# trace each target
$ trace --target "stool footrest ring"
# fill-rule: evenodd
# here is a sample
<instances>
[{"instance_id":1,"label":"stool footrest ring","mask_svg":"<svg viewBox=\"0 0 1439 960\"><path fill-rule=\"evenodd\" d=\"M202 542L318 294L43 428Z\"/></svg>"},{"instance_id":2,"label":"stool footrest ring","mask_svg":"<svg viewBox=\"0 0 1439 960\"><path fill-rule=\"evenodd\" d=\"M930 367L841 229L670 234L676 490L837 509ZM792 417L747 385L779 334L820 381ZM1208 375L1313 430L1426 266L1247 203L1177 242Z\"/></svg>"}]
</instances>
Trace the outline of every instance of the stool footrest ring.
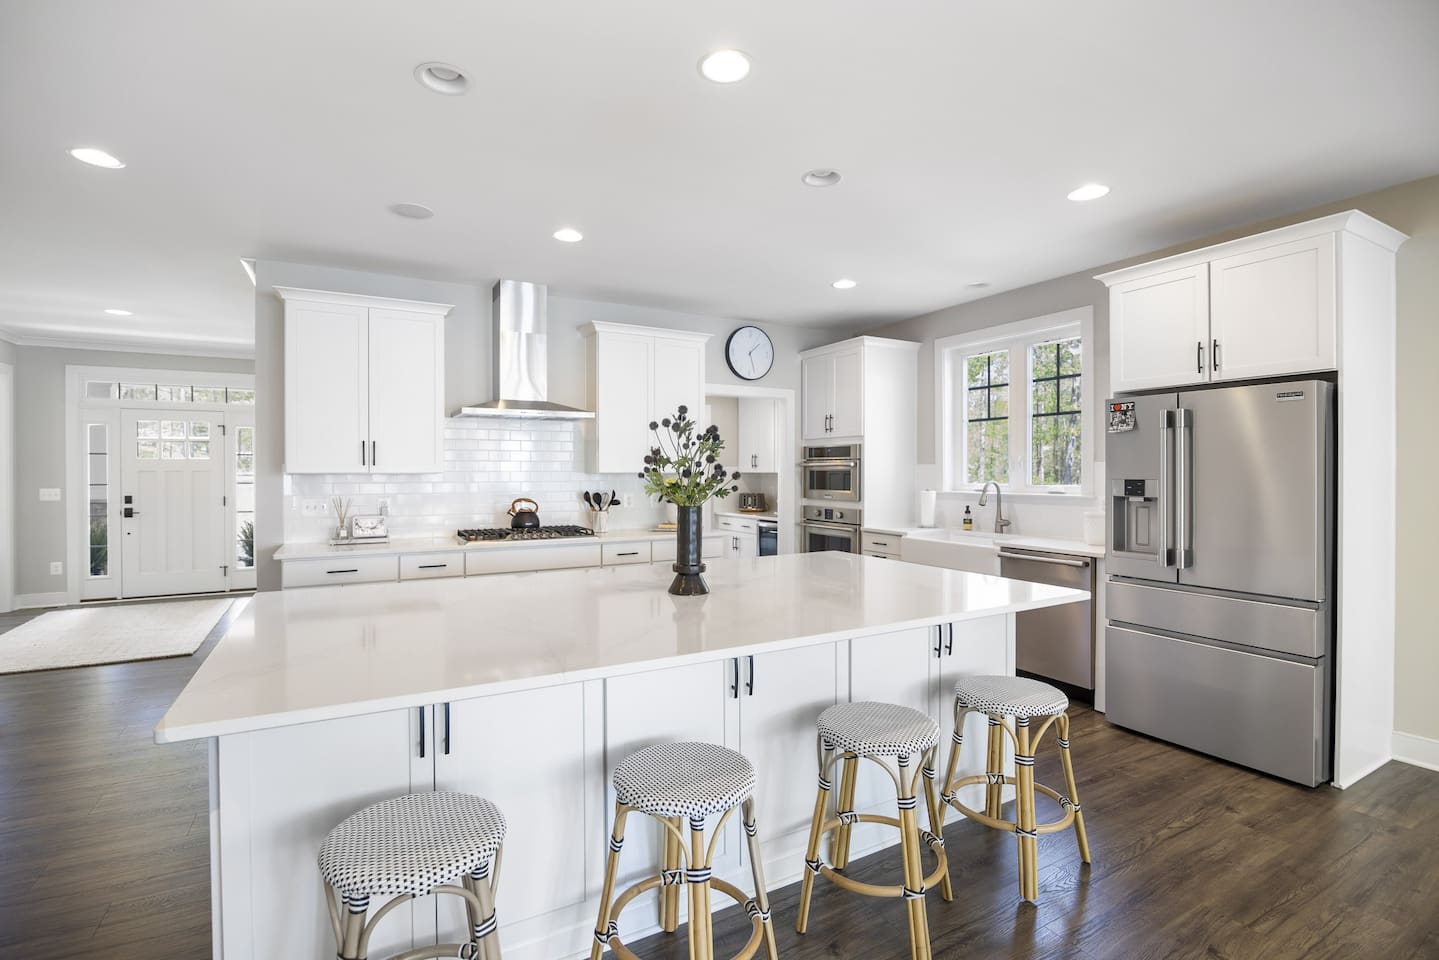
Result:
<instances>
[{"instance_id":1,"label":"stool footrest ring","mask_svg":"<svg viewBox=\"0 0 1439 960\"><path fill-rule=\"evenodd\" d=\"M989 828L1007 832L1014 832L1016 828L1013 820L992 817L986 814L972 809L961 803L953 796L961 787L979 784L987 784L991 781L987 775L976 775L963 778L952 783L944 793L951 798L946 804L967 817ZM1059 803L1065 814L1058 820L1036 825L1036 834L1048 834L1067 829L1072 825L1078 807L1051 787L1037 782L1032 785L1037 793L1042 793ZM1015 785L1015 778L1006 776L1001 779L1005 785Z\"/></svg>"},{"instance_id":2,"label":"stool footrest ring","mask_svg":"<svg viewBox=\"0 0 1439 960\"><path fill-rule=\"evenodd\" d=\"M623 910L639 895L663 885L663 878L656 874L632 885L614 898L605 938L606 944L620 960L641 960L620 939L618 931L618 920ZM706 881L711 888L727 895L745 910L752 922L753 930L748 942L731 960L751 960L759 950L763 940L765 916L758 910L757 903L751 910L752 898L735 885L720 879L712 878Z\"/></svg>"},{"instance_id":3,"label":"stool footrest ring","mask_svg":"<svg viewBox=\"0 0 1439 960\"><path fill-rule=\"evenodd\" d=\"M907 891L903 885L877 885L855 880L839 872L820 859L816 872L832 881L839 887L861 895L879 898L899 899L921 895L923 891ZM935 854L937 862L935 869L924 880L924 886L927 890L937 885L947 872L947 857L943 839L927 831L920 831L920 838ZM899 818L876 814L856 814L845 824L838 818L827 819L821 828L821 835L830 833L842 826L857 823L872 823L900 829Z\"/></svg>"}]
</instances>

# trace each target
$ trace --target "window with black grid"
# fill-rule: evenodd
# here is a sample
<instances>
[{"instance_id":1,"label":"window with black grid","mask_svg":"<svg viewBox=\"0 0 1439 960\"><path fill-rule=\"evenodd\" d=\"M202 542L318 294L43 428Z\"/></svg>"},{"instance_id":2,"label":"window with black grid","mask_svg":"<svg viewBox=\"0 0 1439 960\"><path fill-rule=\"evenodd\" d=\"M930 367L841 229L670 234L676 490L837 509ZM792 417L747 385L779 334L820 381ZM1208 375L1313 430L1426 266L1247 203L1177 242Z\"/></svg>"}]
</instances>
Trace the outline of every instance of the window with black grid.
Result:
<instances>
[{"instance_id":1,"label":"window with black grid","mask_svg":"<svg viewBox=\"0 0 1439 960\"><path fill-rule=\"evenodd\" d=\"M1078 337L1036 344L1030 348L1031 424L1030 482L1036 486L1077 486L1081 483L1082 440L1082 356L1081 341Z\"/></svg>"}]
</instances>

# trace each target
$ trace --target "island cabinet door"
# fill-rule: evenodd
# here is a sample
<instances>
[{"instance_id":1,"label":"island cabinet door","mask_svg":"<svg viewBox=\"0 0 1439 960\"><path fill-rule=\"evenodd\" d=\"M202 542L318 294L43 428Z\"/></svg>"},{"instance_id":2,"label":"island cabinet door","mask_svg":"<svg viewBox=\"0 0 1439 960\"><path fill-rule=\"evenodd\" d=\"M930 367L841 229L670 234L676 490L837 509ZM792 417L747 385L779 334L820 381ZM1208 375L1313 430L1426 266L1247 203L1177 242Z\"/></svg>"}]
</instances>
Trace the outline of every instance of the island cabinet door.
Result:
<instances>
[{"instance_id":1,"label":"island cabinet door","mask_svg":"<svg viewBox=\"0 0 1439 960\"><path fill-rule=\"evenodd\" d=\"M589 861L601 855L600 841L586 832L586 822L597 818L601 786L601 686L596 682L570 684L435 705L435 789L473 793L496 803L507 819L507 834L503 849L497 912L505 950L528 948L543 956L571 955L581 949L593 918L586 901ZM441 941L462 940L467 924L462 901L453 897L436 898Z\"/></svg>"},{"instance_id":2,"label":"island cabinet door","mask_svg":"<svg viewBox=\"0 0 1439 960\"><path fill-rule=\"evenodd\" d=\"M942 634L942 654L937 660L936 717L940 723L943 763L947 764L953 746L955 683L963 675L1013 675L1015 671L1013 615L1002 615L960 622ZM988 722L985 715L970 713L965 720L959 777L984 773L987 750ZM960 791L960 801L973 808L983 810L984 791L981 785L973 785ZM1006 774L1013 775L1013 748L1007 734L1004 738L1004 766ZM1006 799L1012 796L1012 788L1005 788ZM951 810L950 819L958 818L958 814Z\"/></svg>"},{"instance_id":3,"label":"island cabinet door","mask_svg":"<svg viewBox=\"0 0 1439 960\"><path fill-rule=\"evenodd\" d=\"M850 702L875 701L905 705L928 714L932 711L933 694L939 658L936 652L940 634L936 627L922 627L850 640L848 645L850 660L848 698ZM893 781L873 763L861 762L856 778L855 809L862 812L896 816L896 791ZM897 835L893 829L881 825L863 824L855 828L851 841L851 855L855 856L897 842ZM941 772L947 754L942 743L938 766ZM832 779L838 785L841 779L837 770Z\"/></svg>"},{"instance_id":4,"label":"island cabinet door","mask_svg":"<svg viewBox=\"0 0 1439 960\"><path fill-rule=\"evenodd\" d=\"M756 765L758 775L757 814L766 868L772 880L795 874L794 866L802 862L815 800L816 768L815 756L816 722L820 712L837 702L840 645L828 643L742 658L739 697L739 749Z\"/></svg>"},{"instance_id":5,"label":"island cabinet door","mask_svg":"<svg viewBox=\"0 0 1439 960\"><path fill-rule=\"evenodd\" d=\"M372 803L431 787L428 762L419 760L420 710L400 710L218 737L219 830L216 846L219 918L225 960L271 960L282 957L334 957L336 948L316 861L320 847L330 830L351 814ZM387 956L424 942L434 934L434 906L405 903L378 923L371 945L371 956Z\"/></svg>"},{"instance_id":6,"label":"island cabinet door","mask_svg":"<svg viewBox=\"0 0 1439 960\"><path fill-rule=\"evenodd\" d=\"M724 744L733 700L734 660L725 660L649 671L605 680L605 810L601 824L605 833L595 832L589 840L597 856L605 853L605 838L613 828L615 795L609 778L615 766L632 753L656 743L690 741ZM647 816L632 813L627 819L618 890L658 871L662 856L662 838L658 822ZM728 825L717 846L714 865L717 874L729 876L737 865L738 834L734 823ZM658 899L651 891L625 914L633 927L656 920ZM687 914L686 897L680 896L681 916Z\"/></svg>"}]
</instances>

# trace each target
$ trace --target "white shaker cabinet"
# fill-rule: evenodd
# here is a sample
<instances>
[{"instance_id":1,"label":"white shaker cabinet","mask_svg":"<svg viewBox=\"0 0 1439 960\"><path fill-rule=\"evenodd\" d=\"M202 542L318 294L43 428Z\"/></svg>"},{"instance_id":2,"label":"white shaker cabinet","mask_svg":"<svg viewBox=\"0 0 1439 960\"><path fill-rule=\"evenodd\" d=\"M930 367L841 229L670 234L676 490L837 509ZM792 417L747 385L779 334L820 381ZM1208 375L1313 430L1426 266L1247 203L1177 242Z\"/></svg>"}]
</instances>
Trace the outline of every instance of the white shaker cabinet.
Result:
<instances>
[{"instance_id":1,"label":"white shaker cabinet","mask_svg":"<svg viewBox=\"0 0 1439 960\"><path fill-rule=\"evenodd\" d=\"M1210 262L1211 366L1214 380L1248 379L1301 371L1333 369L1336 365L1336 301L1334 233L1267 246Z\"/></svg>"},{"instance_id":2,"label":"white shaker cabinet","mask_svg":"<svg viewBox=\"0 0 1439 960\"><path fill-rule=\"evenodd\" d=\"M1199 264L1115 284L1110 290L1110 321L1111 389L1118 391L1200 383L1208 381L1209 299L1208 264Z\"/></svg>"},{"instance_id":3,"label":"white shaker cabinet","mask_svg":"<svg viewBox=\"0 0 1439 960\"><path fill-rule=\"evenodd\" d=\"M779 445L780 430L778 420L778 401L760 398L740 398L738 402L738 423L737 440L738 456L735 460L736 467L740 472L777 473L780 460Z\"/></svg>"},{"instance_id":4,"label":"white shaker cabinet","mask_svg":"<svg viewBox=\"0 0 1439 960\"><path fill-rule=\"evenodd\" d=\"M679 405L685 405L696 422L702 418L705 368L705 345L709 335L597 321L588 327L590 368L589 401L596 414L588 450L589 470L595 473L638 473L654 440L647 424L675 414Z\"/></svg>"},{"instance_id":5,"label":"white shaker cabinet","mask_svg":"<svg viewBox=\"0 0 1439 960\"><path fill-rule=\"evenodd\" d=\"M275 289L285 303L285 473L438 473L443 471L444 377L444 318L451 306L281 287Z\"/></svg>"},{"instance_id":6,"label":"white shaker cabinet","mask_svg":"<svg viewBox=\"0 0 1439 960\"><path fill-rule=\"evenodd\" d=\"M758 526L755 520L721 516L716 519L715 523L721 543L721 556L731 559L746 559L758 556Z\"/></svg>"},{"instance_id":7,"label":"white shaker cabinet","mask_svg":"<svg viewBox=\"0 0 1439 960\"><path fill-rule=\"evenodd\" d=\"M831 351L802 358L802 425L805 441L822 441L837 438L858 438L864 433L864 406L865 392L863 347L857 344L849 344Z\"/></svg>"}]
</instances>

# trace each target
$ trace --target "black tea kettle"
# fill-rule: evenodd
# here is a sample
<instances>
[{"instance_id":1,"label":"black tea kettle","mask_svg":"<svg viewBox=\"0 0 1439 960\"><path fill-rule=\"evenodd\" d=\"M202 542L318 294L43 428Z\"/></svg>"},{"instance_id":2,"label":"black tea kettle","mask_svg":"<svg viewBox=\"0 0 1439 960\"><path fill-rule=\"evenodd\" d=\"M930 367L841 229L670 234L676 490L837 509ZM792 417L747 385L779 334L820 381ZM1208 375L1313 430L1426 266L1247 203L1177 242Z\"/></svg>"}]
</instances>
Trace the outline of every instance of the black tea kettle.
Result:
<instances>
[{"instance_id":1,"label":"black tea kettle","mask_svg":"<svg viewBox=\"0 0 1439 960\"><path fill-rule=\"evenodd\" d=\"M538 511L538 504L530 498L517 498L512 502L509 512L512 529L529 529L541 527Z\"/></svg>"}]
</instances>

